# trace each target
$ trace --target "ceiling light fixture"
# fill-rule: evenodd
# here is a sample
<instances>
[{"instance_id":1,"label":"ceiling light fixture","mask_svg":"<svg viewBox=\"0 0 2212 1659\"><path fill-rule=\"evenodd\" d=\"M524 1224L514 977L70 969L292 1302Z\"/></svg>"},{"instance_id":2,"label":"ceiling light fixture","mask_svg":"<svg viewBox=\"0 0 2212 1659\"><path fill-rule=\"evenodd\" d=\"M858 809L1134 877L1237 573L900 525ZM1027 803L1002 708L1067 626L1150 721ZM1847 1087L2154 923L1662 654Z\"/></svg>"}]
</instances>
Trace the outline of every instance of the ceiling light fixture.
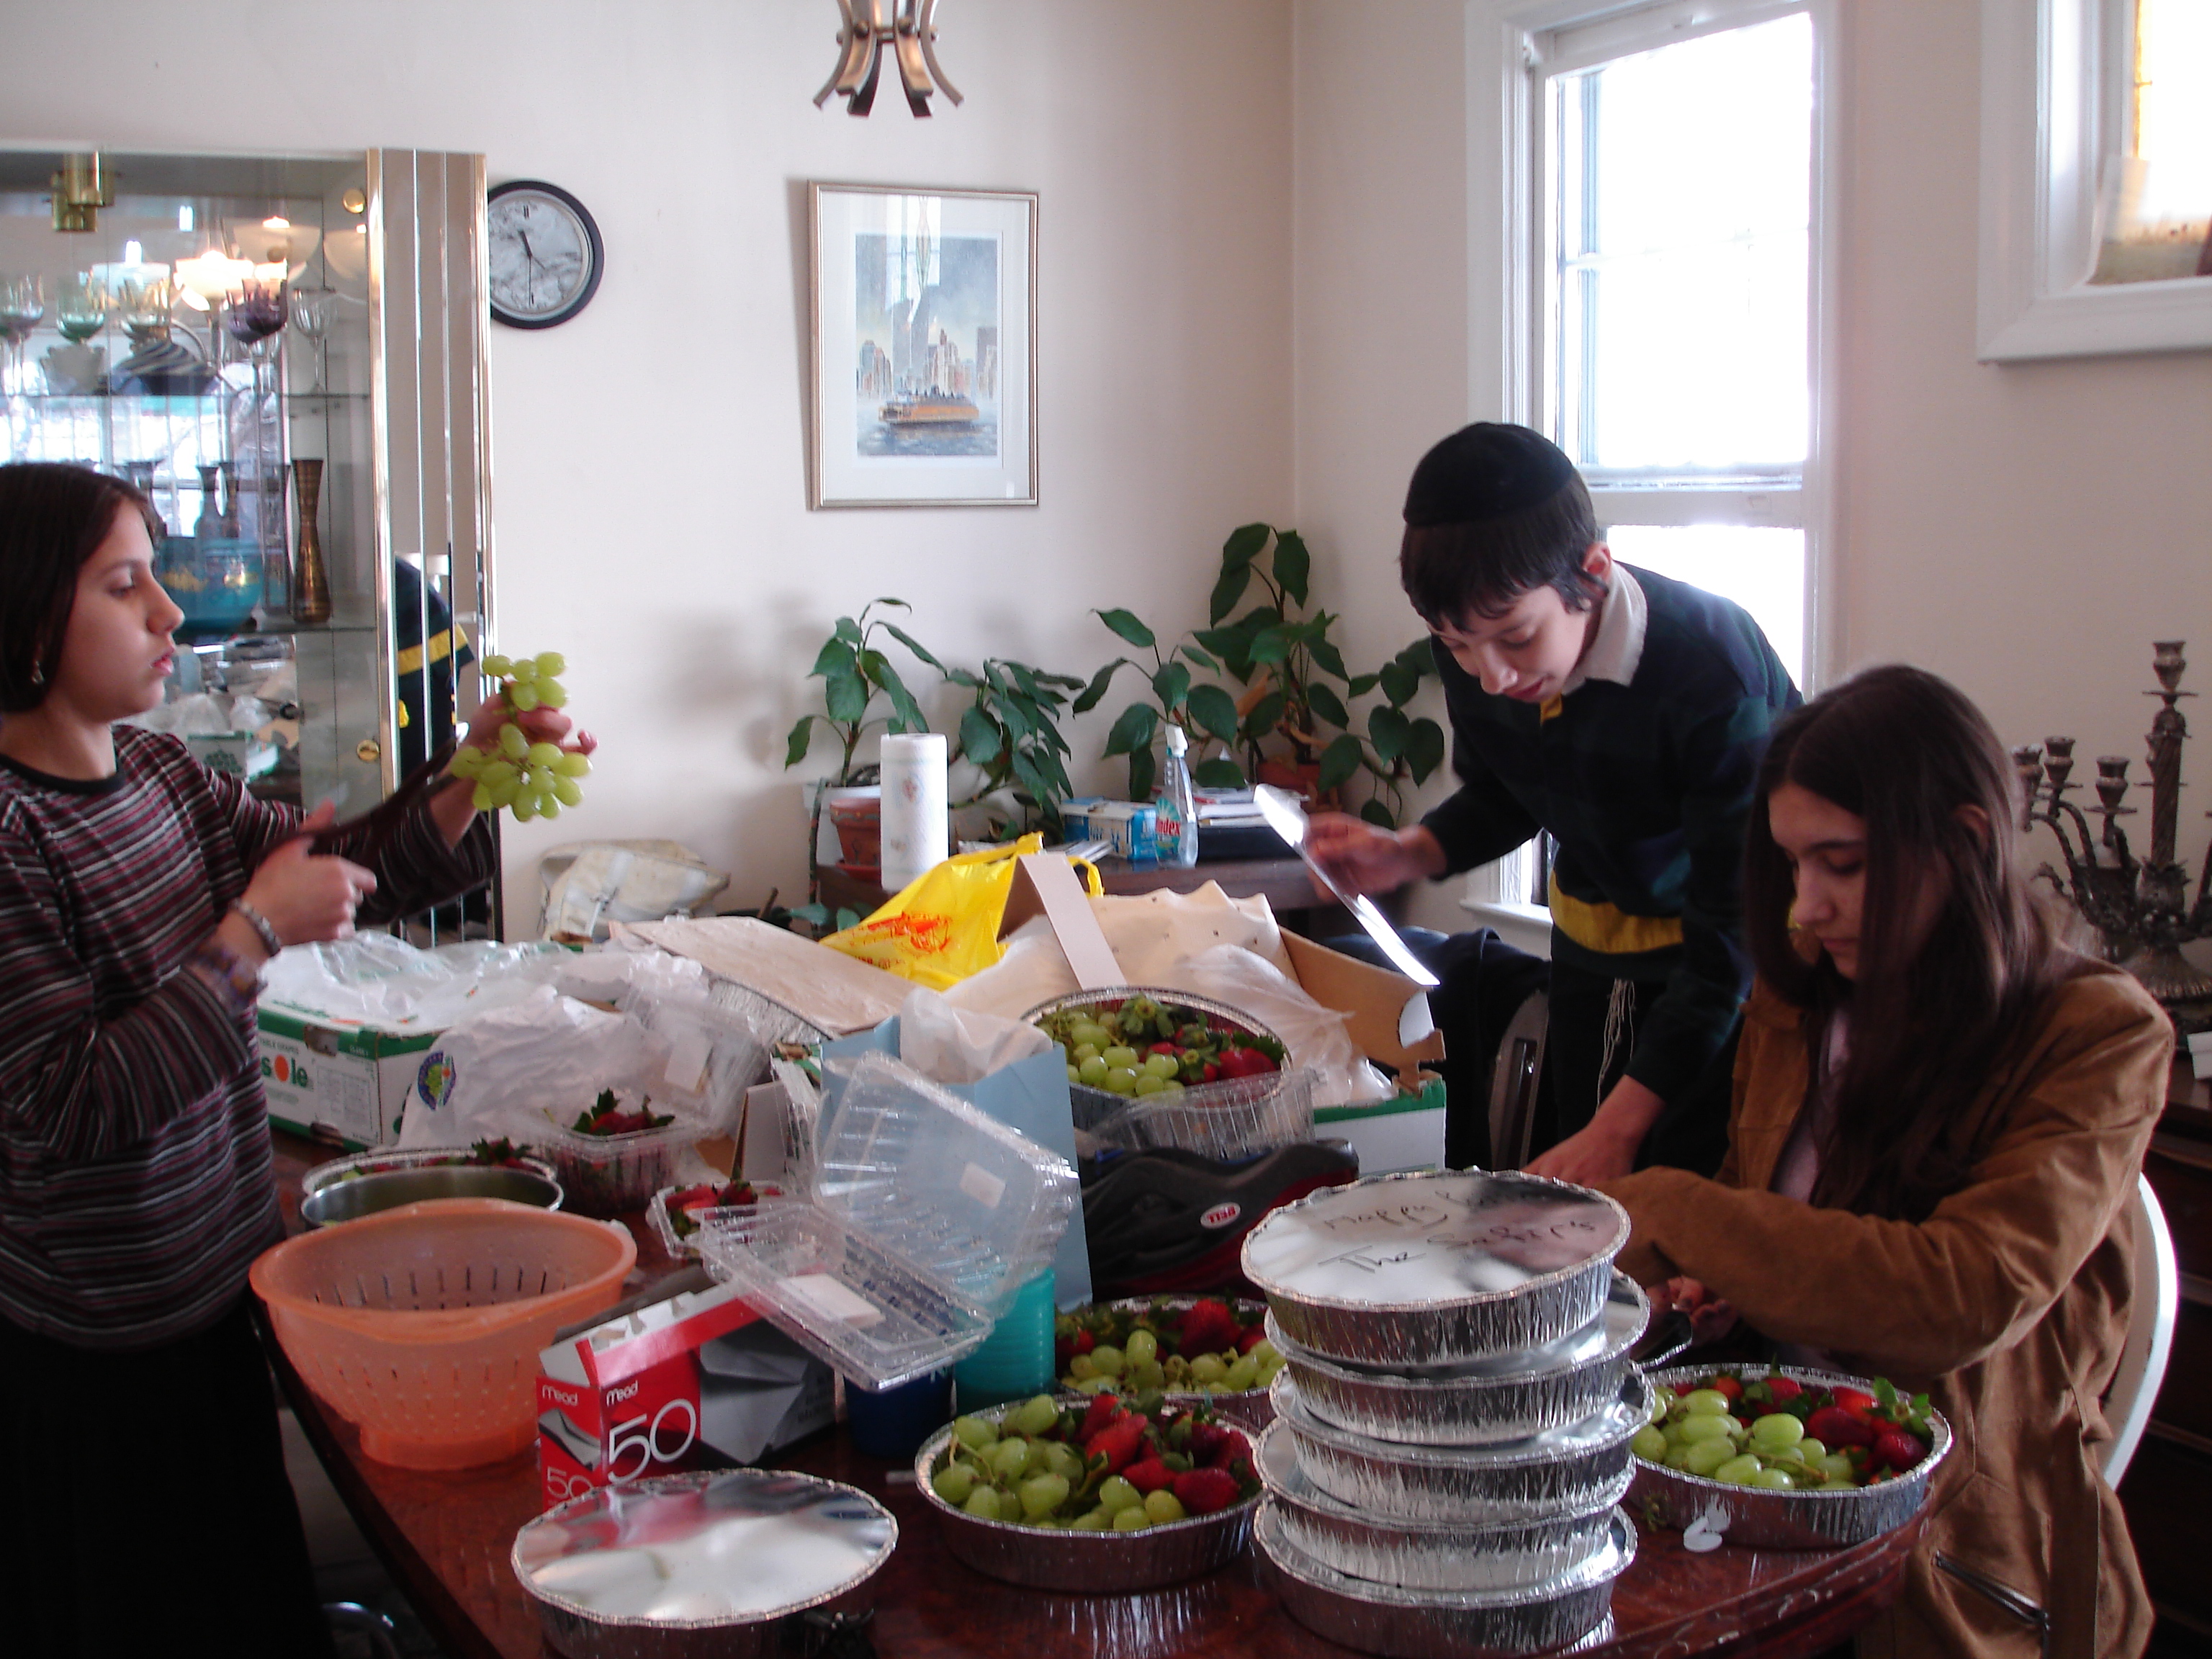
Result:
<instances>
[{"instance_id":1,"label":"ceiling light fixture","mask_svg":"<svg viewBox=\"0 0 2212 1659\"><path fill-rule=\"evenodd\" d=\"M933 53L935 0L836 0L842 21L838 37L841 56L837 69L813 100L818 107L834 93L848 99L848 114L865 118L872 109L885 46L892 48L907 100L915 117L927 118L932 112L928 101L933 92L941 90L956 106L964 100L945 76Z\"/></svg>"}]
</instances>

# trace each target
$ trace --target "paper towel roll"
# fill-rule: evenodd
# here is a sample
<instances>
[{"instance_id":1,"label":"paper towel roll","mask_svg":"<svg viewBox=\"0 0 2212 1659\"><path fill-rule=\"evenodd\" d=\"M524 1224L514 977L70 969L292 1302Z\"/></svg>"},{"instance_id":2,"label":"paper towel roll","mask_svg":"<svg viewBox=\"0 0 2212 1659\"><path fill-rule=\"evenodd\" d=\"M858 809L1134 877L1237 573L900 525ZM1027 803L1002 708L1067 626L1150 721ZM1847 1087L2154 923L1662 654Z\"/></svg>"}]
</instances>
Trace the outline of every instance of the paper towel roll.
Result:
<instances>
[{"instance_id":1,"label":"paper towel roll","mask_svg":"<svg viewBox=\"0 0 2212 1659\"><path fill-rule=\"evenodd\" d=\"M941 733L886 735L882 740L880 750L882 882L886 890L896 893L949 855L946 740Z\"/></svg>"}]
</instances>

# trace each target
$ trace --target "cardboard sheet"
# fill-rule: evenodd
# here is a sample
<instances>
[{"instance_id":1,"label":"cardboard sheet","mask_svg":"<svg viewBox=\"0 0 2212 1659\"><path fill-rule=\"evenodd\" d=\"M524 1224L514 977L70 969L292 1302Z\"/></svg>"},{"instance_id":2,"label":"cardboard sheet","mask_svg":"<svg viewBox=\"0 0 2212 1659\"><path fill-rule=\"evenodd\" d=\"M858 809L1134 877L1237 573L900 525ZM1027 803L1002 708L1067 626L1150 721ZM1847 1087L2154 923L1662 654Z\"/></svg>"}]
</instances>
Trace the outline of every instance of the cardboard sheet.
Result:
<instances>
[{"instance_id":1,"label":"cardboard sheet","mask_svg":"<svg viewBox=\"0 0 2212 1659\"><path fill-rule=\"evenodd\" d=\"M870 1029L895 1015L912 987L907 981L752 917L716 917L626 924L623 931L699 963L714 974L732 981L781 1005L821 1030L838 1036Z\"/></svg>"}]
</instances>

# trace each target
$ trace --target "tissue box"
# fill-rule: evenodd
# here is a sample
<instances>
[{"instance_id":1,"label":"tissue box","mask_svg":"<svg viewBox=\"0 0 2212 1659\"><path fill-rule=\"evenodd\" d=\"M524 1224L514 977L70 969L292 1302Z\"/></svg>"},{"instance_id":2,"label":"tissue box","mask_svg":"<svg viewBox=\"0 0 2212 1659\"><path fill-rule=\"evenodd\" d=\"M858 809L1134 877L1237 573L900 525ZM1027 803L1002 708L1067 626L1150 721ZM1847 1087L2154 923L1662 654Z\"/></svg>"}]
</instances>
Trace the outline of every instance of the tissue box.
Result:
<instances>
[{"instance_id":1,"label":"tissue box","mask_svg":"<svg viewBox=\"0 0 2212 1659\"><path fill-rule=\"evenodd\" d=\"M627 1484L643 1476L751 1464L833 1422L835 1383L830 1370L762 1319L732 1285L714 1285L702 1271L673 1275L639 1301L541 1351L538 1383L540 1494L546 1509L599 1486Z\"/></svg>"},{"instance_id":2,"label":"tissue box","mask_svg":"<svg viewBox=\"0 0 2212 1659\"><path fill-rule=\"evenodd\" d=\"M1158 808L1155 804L1087 798L1064 801L1060 807L1065 836L1070 842L1097 840L1109 842L1113 854L1135 864L1158 863L1172 854L1162 834Z\"/></svg>"}]
</instances>

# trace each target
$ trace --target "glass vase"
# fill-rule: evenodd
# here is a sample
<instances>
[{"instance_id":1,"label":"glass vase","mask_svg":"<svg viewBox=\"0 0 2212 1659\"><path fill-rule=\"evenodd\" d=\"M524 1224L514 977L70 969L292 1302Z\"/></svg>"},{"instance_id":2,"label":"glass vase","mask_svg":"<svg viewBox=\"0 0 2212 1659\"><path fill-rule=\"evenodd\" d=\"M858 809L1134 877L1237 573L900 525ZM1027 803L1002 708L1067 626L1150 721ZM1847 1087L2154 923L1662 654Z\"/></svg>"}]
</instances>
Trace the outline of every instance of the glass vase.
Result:
<instances>
[{"instance_id":1,"label":"glass vase","mask_svg":"<svg viewBox=\"0 0 2212 1659\"><path fill-rule=\"evenodd\" d=\"M292 586L293 614L296 621L313 626L329 622L332 610L328 577L316 520L325 461L319 459L296 459L292 461L299 515Z\"/></svg>"}]
</instances>

